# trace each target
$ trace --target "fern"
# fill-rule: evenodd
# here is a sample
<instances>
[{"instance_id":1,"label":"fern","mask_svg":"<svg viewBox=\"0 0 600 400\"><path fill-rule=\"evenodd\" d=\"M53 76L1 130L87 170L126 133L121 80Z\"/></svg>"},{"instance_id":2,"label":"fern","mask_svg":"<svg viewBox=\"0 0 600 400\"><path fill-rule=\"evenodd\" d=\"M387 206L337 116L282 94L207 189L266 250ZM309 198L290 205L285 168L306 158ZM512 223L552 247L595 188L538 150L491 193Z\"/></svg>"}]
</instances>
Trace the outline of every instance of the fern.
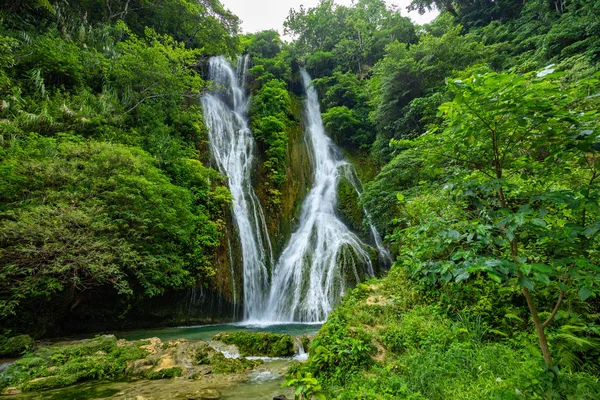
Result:
<instances>
[{"instance_id":1,"label":"fern","mask_svg":"<svg viewBox=\"0 0 600 400\"><path fill-rule=\"evenodd\" d=\"M589 334L595 334L586 325L563 325L555 335L552 340L555 348L555 352L559 365L572 370L579 368L583 363L581 354L600 349L600 341Z\"/></svg>"},{"instance_id":2,"label":"fern","mask_svg":"<svg viewBox=\"0 0 600 400\"><path fill-rule=\"evenodd\" d=\"M36 90L42 97L46 97L46 91L44 79L41 73L41 69L34 69L30 71L29 71L28 75L31 82Z\"/></svg>"}]
</instances>

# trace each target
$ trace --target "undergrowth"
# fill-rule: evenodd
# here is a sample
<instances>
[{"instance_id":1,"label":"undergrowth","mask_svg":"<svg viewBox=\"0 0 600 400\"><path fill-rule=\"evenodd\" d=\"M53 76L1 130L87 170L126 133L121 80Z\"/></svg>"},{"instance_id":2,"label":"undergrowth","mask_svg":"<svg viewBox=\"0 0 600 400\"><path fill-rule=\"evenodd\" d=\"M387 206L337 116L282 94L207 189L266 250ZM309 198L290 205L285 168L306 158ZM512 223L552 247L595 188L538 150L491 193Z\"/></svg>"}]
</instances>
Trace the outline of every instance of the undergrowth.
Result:
<instances>
[{"instance_id":1,"label":"undergrowth","mask_svg":"<svg viewBox=\"0 0 600 400\"><path fill-rule=\"evenodd\" d=\"M596 399L600 394L600 383L598 379L598 363L587 363L586 369L563 365L548 368L544 363L532 329L521 331L522 324L510 317L502 318L501 314L515 312L515 305L508 294L503 305L482 306L489 301L483 293L489 289L474 284L473 293L457 294L452 303L438 290L430 288L427 294L410 280L399 267L395 267L386 278L365 283L353 290L330 316L311 345L308 363L293 365L289 378L295 382L309 374L317 379L321 391L330 399L563 399ZM557 329L552 335L558 335L561 329ZM572 345L570 351L576 351L576 345Z\"/></svg>"}]
</instances>

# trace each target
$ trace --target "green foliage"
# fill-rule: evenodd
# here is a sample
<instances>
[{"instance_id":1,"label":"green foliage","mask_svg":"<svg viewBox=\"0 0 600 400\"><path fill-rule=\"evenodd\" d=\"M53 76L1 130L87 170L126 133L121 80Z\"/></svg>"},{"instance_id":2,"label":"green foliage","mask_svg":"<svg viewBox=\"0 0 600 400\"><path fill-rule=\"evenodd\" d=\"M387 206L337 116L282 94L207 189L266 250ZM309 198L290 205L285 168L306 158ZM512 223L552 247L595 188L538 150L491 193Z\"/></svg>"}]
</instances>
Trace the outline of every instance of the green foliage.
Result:
<instances>
[{"instance_id":1,"label":"green foliage","mask_svg":"<svg viewBox=\"0 0 600 400\"><path fill-rule=\"evenodd\" d=\"M295 388L294 395L294 400L312 399L325 400L326 396L322 392L322 388L318 383L317 379L314 378L310 372L303 375L299 371L296 376L287 380L285 383L286 386L292 386Z\"/></svg>"},{"instance_id":2,"label":"green foliage","mask_svg":"<svg viewBox=\"0 0 600 400\"><path fill-rule=\"evenodd\" d=\"M6 338L4 335L0 335L0 357L4 357L6 358L13 357L17 357L33 349L35 342L29 335L19 335Z\"/></svg>"},{"instance_id":3,"label":"green foliage","mask_svg":"<svg viewBox=\"0 0 600 400\"><path fill-rule=\"evenodd\" d=\"M136 346L117 344L117 339L113 336L100 336L95 339L69 345L56 345L40 348L16 361L0 374L0 390L10 386L18 387L24 391L37 391L68 386L78 382L106 378L117 378L124 377L128 361L144 358L147 354L146 351Z\"/></svg>"},{"instance_id":4,"label":"green foliage","mask_svg":"<svg viewBox=\"0 0 600 400\"><path fill-rule=\"evenodd\" d=\"M181 376L183 372L181 368L177 367L171 367L173 368L168 368L157 370L159 371L154 371L150 372L147 376L147 378L151 380L166 379L170 379L172 378Z\"/></svg>"},{"instance_id":5,"label":"green foliage","mask_svg":"<svg viewBox=\"0 0 600 400\"><path fill-rule=\"evenodd\" d=\"M203 364L209 364L212 368L212 372L219 374L223 374L242 373L253 368L262 363L262 360L249 360L243 357L237 358L226 358L222 353L218 352L203 362Z\"/></svg>"},{"instance_id":6,"label":"green foliage","mask_svg":"<svg viewBox=\"0 0 600 400\"><path fill-rule=\"evenodd\" d=\"M389 161L390 157L389 139L403 139L421 135L426 130L427 125L438 122L433 111L443 102L445 97L442 88L445 78L454 71L460 71L483 60L490 51L472 34L463 35L461 25L450 28L439 37L427 32L421 36L418 44L411 46L397 42L388 45L385 56L375 65L372 78L369 83L373 94L371 101L375 109L370 117L381 137L372 150L376 159Z\"/></svg>"},{"instance_id":7,"label":"green foliage","mask_svg":"<svg viewBox=\"0 0 600 400\"><path fill-rule=\"evenodd\" d=\"M148 27L162 34L171 36L188 47L204 49L207 54L234 54L239 44L237 36L239 19L223 7L219 0L161 0L150 3L140 0L133 0L126 2L108 2L100 0L83 1L79 0L68 0L61 2L52 2L48 0L38 0L31 2L16 2L1 4L0 9L8 15L8 27L25 30L35 23L42 29L52 30L59 26L63 34L69 37L80 37L91 27L114 24L121 20L130 27L136 35L142 35Z\"/></svg>"},{"instance_id":8,"label":"green foliage","mask_svg":"<svg viewBox=\"0 0 600 400\"><path fill-rule=\"evenodd\" d=\"M240 355L245 356L258 356L281 357L290 357L294 355L294 340L289 334L281 334L258 332L258 333L241 331L232 333L224 333L216 335L213 340L221 341L226 344L236 345L240 351Z\"/></svg>"},{"instance_id":9,"label":"green foliage","mask_svg":"<svg viewBox=\"0 0 600 400\"><path fill-rule=\"evenodd\" d=\"M346 179L342 179L338 185L338 207L346 222L354 231L363 231L364 210L359 206L359 195L353 185Z\"/></svg>"},{"instance_id":10,"label":"green foliage","mask_svg":"<svg viewBox=\"0 0 600 400\"><path fill-rule=\"evenodd\" d=\"M121 294L137 300L196 285L207 285L215 272L215 250L220 244L226 207L231 198L218 173L205 167L199 160L208 158L205 129L196 99L205 85L197 68L200 57L216 53L232 54L238 50L237 21L218 1L163 0L144 6L139 2L68 1L62 2L19 2L0 6L3 24L0 34L0 236L2 260L0 264L0 319L9 327L44 331L80 306L92 314L104 306L88 301L96 296ZM53 316L42 321L29 315L38 309L52 309ZM126 310L114 309L115 315Z\"/></svg>"},{"instance_id":11,"label":"green foliage","mask_svg":"<svg viewBox=\"0 0 600 400\"><path fill-rule=\"evenodd\" d=\"M5 295L1 308L3 316L17 311L20 302L70 291L74 295L69 302L78 302L76 295L97 286L109 285L120 293L138 293L152 297L169 288L180 288L193 283L205 266L190 257L194 238L211 233L204 224L207 217L195 205L190 191L172 184L162 171L152 165L154 160L146 153L134 148L89 141L32 138L15 144L6 152L2 165L5 171L3 189L0 195L3 219L0 227L2 246L2 291ZM218 246L218 239L204 244L205 248ZM194 166L196 173L203 174L202 166ZM18 182L20 192L10 187Z\"/></svg>"},{"instance_id":12,"label":"green foliage","mask_svg":"<svg viewBox=\"0 0 600 400\"><path fill-rule=\"evenodd\" d=\"M365 90L364 81L359 81L355 75L351 73L342 74L337 72L332 76L314 80L312 84L322 92L321 98L324 107L323 120L326 128L336 142L344 147L352 149L367 149L374 139L374 132L373 125L369 123L368 116L371 110L368 105L368 96Z\"/></svg>"},{"instance_id":13,"label":"green foliage","mask_svg":"<svg viewBox=\"0 0 600 400\"><path fill-rule=\"evenodd\" d=\"M394 266L387 277L361 285L346 297L324 325L310 349L308 364L293 367L288 378L301 394L307 387L301 378L310 373L316 377L319 388L327 398L350 399L436 399L459 398L470 399L493 398L511 399L530 398L595 398L600 392L600 383L594 373L580 371L550 370L543 365L534 335L519 333L509 340L488 327L488 317L474 316L478 311L461 312L457 318L450 319L438 302L440 289L432 288L415 289L416 280L407 276L403 268ZM349 363L335 357L332 363L325 362L326 356L333 357L345 348L340 344L352 342L349 338L372 326L376 327L368 339L377 352L371 351L356 359L360 351L343 354L351 359ZM471 305L468 299L459 300L458 307ZM435 304L421 305L414 300L422 302Z\"/></svg>"},{"instance_id":14,"label":"green foliage","mask_svg":"<svg viewBox=\"0 0 600 400\"><path fill-rule=\"evenodd\" d=\"M340 67L341 72L351 71L360 74L366 73L370 67L381 57L385 45L396 40L406 43L413 43L417 40L414 27L408 18L403 17L393 8L388 8L383 0L360 0L351 6L336 5L333 1L324 1L315 7L308 10L302 7L297 10L291 10L285 24L286 33L297 36L296 45L305 55L313 54L309 59L309 65L313 67L312 72L319 72L323 74L329 69L327 65L331 63L331 58L335 56L335 64Z\"/></svg>"},{"instance_id":15,"label":"green foliage","mask_svg":"<svg viewBox=\"0 0 600 400\"><path fill-rule=\"evenodd\" d=\"M252 81L253 93L250 113L252 130L264 155L263 167L267 180L263 184L268 187L269 201L273 207L281 203L281 194L280 190L286 179L286 162L289 138L287 129L292 125L291 108L291 101L287 82L291 82L291 61L288 51L284 48L277 32L273 31L263 31L248 37L247 51L252 55L253 66L249 71Z\"/></svg>"}]
</instances>

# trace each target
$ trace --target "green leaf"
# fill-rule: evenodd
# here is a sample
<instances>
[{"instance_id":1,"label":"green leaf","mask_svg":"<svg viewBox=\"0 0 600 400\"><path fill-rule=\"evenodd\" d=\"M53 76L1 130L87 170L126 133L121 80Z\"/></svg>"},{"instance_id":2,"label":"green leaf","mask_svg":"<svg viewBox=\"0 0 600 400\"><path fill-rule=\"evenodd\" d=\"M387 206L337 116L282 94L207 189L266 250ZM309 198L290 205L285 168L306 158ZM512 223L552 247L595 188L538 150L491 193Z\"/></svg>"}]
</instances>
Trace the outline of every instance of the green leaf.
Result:
<instances>
[{"instance_id":1,"label":"green leaf","mask_svg":"<svg viewBox=\"0 0 600 400\"><path fill-rule=\"evenodd\" d=\"M546 221L543 219L539 218L535 218L531 221L533 225L541 227L546 227L547 225Z\"/></svg>"},{"instance_id":2,"label":"green leaf","mask_svg":"<svg viewBox=\"0 0 600 400\"><path fill-rule=\"evenodd\" d=\"M548 275L552 273L552 269L550 266L543 264L531 264L532 269L541 274L545 274Z\"/></svg>"},{"instance_id":3,"label":"green leaf","mask_svg":"<svg viewBox=\"0 0 600 400\"><path fill-rule=\"evenodd\" d=\"M534 290L534 286L531 280L525 277L521 277L520 279L519 277L519 283L521 286L526 288L532 291Z\"/></svg>"},{"instance_id":4,"label":"green leaf","mask_svg":"<svg viewBox=\"0 0 600 400\"><path fill-rule=\"evenodd\" d=\"M405 197L402 193L398 192L396 193L396 197L399 202L403 202L405 198Z\"/></svg>"},{"instance_id":5,"label":"green leaf","mask_svg":"<svg viewBox=\"0 0 600 400\"><path fill-rule=\"evenodd\" d=\"M498 283L501 283L502 281L501 277L495 273L491 272L488 272L487 274L489 278Z\"/></svg>"},{"instance_id":6,"label":"green leaf","mask_svg":"<svg viewBox=\"0 0 600 400\"><path fill-rule=\"evenodd\" d=\"M582 287L579 291L578 293L581 300L584 301L585 301L593 295L593 292L590 288L586 287Z\"/></svg>"}]
</instances>

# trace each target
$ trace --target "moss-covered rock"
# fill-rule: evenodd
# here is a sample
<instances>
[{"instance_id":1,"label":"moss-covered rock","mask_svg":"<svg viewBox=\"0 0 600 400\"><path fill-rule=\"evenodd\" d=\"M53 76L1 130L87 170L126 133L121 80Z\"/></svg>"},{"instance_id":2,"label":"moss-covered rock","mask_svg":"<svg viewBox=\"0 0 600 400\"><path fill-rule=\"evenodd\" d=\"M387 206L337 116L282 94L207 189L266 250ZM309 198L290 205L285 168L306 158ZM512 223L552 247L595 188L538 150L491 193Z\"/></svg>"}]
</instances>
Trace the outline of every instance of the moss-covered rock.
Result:
<instances>
[{"instance_id":1,"label":"moss-covered rock","mask_svg":"<svg viewBox=\"0 0 600 400\"><path fill-rule=\"evenodd\" d=\"M173 367L169 368L162 369L155 371L151 371L147 374L147 378L152 380L161 379L168 379L176 377L182 376L183 372L182 368L178 367Z\"/></svg>"},{"instance_id":2,"label":"moss-covered rock","mask_svg":"<svg viewBox=\"0 0 600 400\"><path fill-rule=\"evenodd\" d=\"M35 342L29 335L19 335L8 338L0 335L0 357L17 357L34 348Z\"/></svg>"},{"instance_id":3,"label":"moss-covered rock","mask_svg":"<svg viewBox=\"0 0 600 400\"><path fill-rule=\"evenodd\" d=\"M294 355L294 342L293 337L287 334L281 334L258 332L236 332L232 333L224 333L216 335L212 340L217 340L227 344L232 344L237 346L242 356L257 356L280 357L290 357Z\"/></svg>"},{"instance_id":4,"label":"moss-covered rock","mask_svg":"<svg viewBox=\"0 0 600 400\"><path fill-rule=\"evenodd\" d=\"M202 379L205 375L224 374L242 374L262 364L262 360L249 360L243 357L237 358L228 358L204 341L190 341L181 339L163 342L158 338L136 341L118 340L114 335L98 336L93 339L62 343L41 347L12 364L4 371L0 373L0 394L9 389L26 392L34 392L65 387L85 381L107 379L146 379L153 380L186 377L192 379ZM284 340L273 341L277 350L284 343L288 343Z\"/></svg>"},{"instance_id":5,"label":"moss-covered rock","mask_svg":"<svg viewBox=\"0 0 600 400\"><path fill-rule=\"evenodd\" d=\"M129 342L119 343L114 335L99 336L94 339L42 347L18 360L7 368L0 376L0 390L12 386L24 391L34 391L58 388L68 386L78 382L104 378L115 378L124 376L128 361L144 358L149 352Z\"/></svg>"},{"instance_id":6,"label":"moss-covered rock","mask_svg":"<svg viewBox=\"0 0 600 400\"><path fill-rule=\"evenodd\" d=\"M212 373L222 374L241 373L252 369L261 364L262 364L262 360L249 360L243 357L237 358L227 358L221 353L217 353L208 359L208 363L212 368Z\"/></svg>"}]
</instances>

